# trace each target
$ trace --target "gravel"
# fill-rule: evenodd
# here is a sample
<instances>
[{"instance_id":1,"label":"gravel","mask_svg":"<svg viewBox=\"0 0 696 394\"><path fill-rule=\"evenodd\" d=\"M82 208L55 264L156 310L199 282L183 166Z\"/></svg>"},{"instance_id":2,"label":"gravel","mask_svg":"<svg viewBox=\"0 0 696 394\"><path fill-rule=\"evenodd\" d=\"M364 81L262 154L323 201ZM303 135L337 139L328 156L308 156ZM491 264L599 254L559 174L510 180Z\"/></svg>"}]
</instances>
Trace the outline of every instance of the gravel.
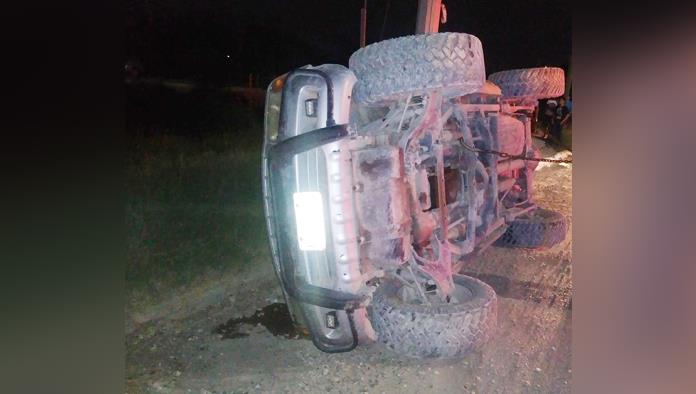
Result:
<instances>
[{"instance_id":1,"label":"gravel","mask_svg":"<svg viewBox=\"0 0 696 394\"><path fill-rule=\"evenodd\" d=\"M570 393L572 312L569 305L571 291L572 189L572 167L551 164L537 171L535 196L540 206L558 211L569 217L569 233L564 242L548 250L524 250L491 248L464 268L463 272L478 274L482 280L495 277L504 278L507 288L497 288L499 334L481 350L457 361L426 361L403 358L378 345L358 347L350 353L326 354L318 351L308 339L288 339L271 335L264 327L240 327L250 336L223 340L212 332L215 327L231 318L251 315L256 310L283 298L270 263L249 268L241 279L246 285L237 292L223 295L219 303L182 318L150 321L137 326L126 337L126 391L130 393L148 392L167 393L320 392L343 393L439 392L448 393L473 392L506 392L510 386L521 392ZM553 155L546 146L542 148L543 156ZM247 291L252 285L254 292Z\"/></svg>"}]
</instances>

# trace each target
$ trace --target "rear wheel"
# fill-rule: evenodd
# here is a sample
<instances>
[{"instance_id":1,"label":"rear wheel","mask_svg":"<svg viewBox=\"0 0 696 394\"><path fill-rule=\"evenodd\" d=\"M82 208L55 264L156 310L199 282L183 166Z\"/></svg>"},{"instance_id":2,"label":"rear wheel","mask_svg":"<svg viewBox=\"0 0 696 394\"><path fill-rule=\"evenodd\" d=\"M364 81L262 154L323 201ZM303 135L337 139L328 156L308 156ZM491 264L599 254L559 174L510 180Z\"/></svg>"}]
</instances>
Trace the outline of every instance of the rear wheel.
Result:
<instances>
[{"instance_id":1,"label":"rear wheel","mask_svg":"<svg viewBox=\"0 0 696 394\"><path fill-rule=\"evenodd\" d=\"M494 290L488 285L477 279L460 275L453 275L454 286L451 303L437 302L431 299L431 304L425 304L402 282L393 278L384 280L374 294L372 305L369 310L371 321L381 343L398 353L417 358L457 358L479 348L490 339L496 329L497 302Z\"/></svg>"},{"instance_id":2,"label":"rear wheel","mask_svg":"<svg viewBox=\"0 0 696 394\"><path fill-rule=\"evenodd\" d=\"M550 247L564 241L567 229L567 225L565 217L557 212L541 208L538 208L530 213L515 218L509 225L506 232L493 244L496 246L504 247L533 248Z\"/></svg>"},{"instance_id":3,"label":"rear wheel","mask_svg":"<svg viewBox=\"0 0 696 394\"><path fill-rule=\"evenodd\" d=\"M540 67L538 68L516 69L497 72L489 76L489 80L500 87L504 98L526 98L541 99L558 97L564 94L565 86L565 78L563 69L555 67Z\"/></svg>"}]
</instances>

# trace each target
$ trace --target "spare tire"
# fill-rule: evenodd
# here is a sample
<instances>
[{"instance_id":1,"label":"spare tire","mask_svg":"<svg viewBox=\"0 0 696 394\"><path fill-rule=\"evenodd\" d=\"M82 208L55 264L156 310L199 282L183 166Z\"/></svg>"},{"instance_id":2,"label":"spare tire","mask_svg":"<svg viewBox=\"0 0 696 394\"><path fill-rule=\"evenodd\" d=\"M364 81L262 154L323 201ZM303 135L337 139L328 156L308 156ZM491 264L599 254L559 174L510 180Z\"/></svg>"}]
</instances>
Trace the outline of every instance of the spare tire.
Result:
<instances>
[{"instance_id":1,"label":"spare tire","mask_svg":"<svg viewBox=\"0 0 696 394\"><path fill-rule=\"evenodd\" d=\"M493 245L503 247L530 248L552 247L565 239L567 229L567 225L565 217L557 212L541 208L538 208L533 211L515 218L508 226L506 231Z\"/></svg>"},{"instance_id":2,"label":"spare tire","mask_svg":"<svg viewBox=\"0 0 696 394\"><path fill-rule=\"evenodd\" d=\"M516 69L497 72L490 75L488 79L500 87L504 98L527 98L542 99L563 96L565 89L565 78L563 69L555 67L542 67L538 68Z\"/></svg>"},{"instance_id":3,"label":"spare tire","mask_svg":"<svg viewBox=\"0 0 696 394\"><path fill-rule=\"evenodd\" d=\"M416 304L404 301L400 295L400 291L404 285L401 281L391 278L384 280L375 292L371 306L368 311L379 341L396 352L407 356L419 358L457 358L479 348L488 341L495 331L497 320L497 302L494 290L482 281L468 276L453 275L455 287L454 294L459 294L459 301L447 304L443 303L436 305Z\"/></svg>"},{"instance_id":4,"label":"spare tire","mask_svg":"<svg viewBox=\"0 0 696 394\"><path fill-rule=\"evenodd\" d=\"M409 94L417 95L435 89L442 89L444 98L466 95L481 88L485 82L485 68L481 42L477 37L463 33L434 33L400 37L371 44L354 52L349 60L349 67L355 73L357 80L353 92L353 99L360 104L382 104L399 99L402 95Z\"/></svg>"}]
</instances>

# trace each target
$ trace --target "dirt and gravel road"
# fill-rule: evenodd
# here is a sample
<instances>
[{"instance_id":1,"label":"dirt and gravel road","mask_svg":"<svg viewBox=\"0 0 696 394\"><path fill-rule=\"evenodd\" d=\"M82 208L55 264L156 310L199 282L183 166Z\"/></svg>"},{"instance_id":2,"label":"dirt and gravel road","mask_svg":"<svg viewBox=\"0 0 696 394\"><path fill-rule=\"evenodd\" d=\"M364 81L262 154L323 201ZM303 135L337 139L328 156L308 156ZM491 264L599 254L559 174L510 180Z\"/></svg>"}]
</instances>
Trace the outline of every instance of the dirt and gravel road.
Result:
<instances>
[{"instance_id":1,"label":"dirt and gravel road","mask_svg":"<svg viewBox=\"0 0 696 394\"><path fill-rule=\"evenodd\" d=\"M498 332L495 338L479 352L455 362L413 360L402 358L379 345L358 348L352 352L332 355L319 352L307 338L273 334L266 326L275 332L284 328L279 315L263 315L262 309L283 299L270 262L248 269L234 278L235 284L231 290L215 299L206 307L190 315L145 322L130 328L126 338L126 389L128 393L154 392L169 393L253 393L260 392L411 393L434 392L451 393L570 392L571 368L571 249L572 231L563 243L548 250L539 251L491 248L463 269L463 273L477 277L493 286L499 297ZM539 170L536 177L536 197L540 206L559 211L568 217L572 227L572 178L570 166L551 164ZM250 317L256 313L256 317L237 324L238 331L231 332L218 328L233 318ZM555 153L545 148L545 156Z\"/></svg>"}]
</instances>

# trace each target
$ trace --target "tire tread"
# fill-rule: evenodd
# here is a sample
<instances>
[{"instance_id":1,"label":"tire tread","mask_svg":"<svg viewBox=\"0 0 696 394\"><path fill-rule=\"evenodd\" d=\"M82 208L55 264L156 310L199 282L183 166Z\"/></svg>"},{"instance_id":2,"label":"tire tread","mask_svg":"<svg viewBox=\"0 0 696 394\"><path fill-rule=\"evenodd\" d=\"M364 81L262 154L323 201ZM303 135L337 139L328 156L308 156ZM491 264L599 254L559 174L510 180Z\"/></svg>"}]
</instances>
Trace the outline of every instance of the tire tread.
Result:
<instances>
[{"instance_id":1,"label":"tire tread","mask_svg":"<svg viewBox=\"0 0 696 394\"><path fill-rule=\"evenodd\" d=\"M383 283L375 294L370 312L373 326L377 332L379 341L397 353L416 358L459 358L472 351L477 350L490 339L496 330L497 304L495 292L486 284L477 279L455 274L455 283L464 283L478 287L477 298L474 302L436 307L419 306L415 308L395 302L392 296L400 285L393 279L387 283Z\"/></svg>"},{"instance_id":2,"label":"tire tread","mask_svg":"<svg viewBox=\"0 0 696 394\"><path fill-rule=\"evenodd\" d=\"M563 95L565 90L565 76L563 68L553 67L540 67L536 68L517 69L501 71L490 75L488 79L500 87L505 98L521 98L528 97L536 99L541 99L558 97Z\"/></svg>"},{"instance_id":3,"label":"tire tread","mask_svg":"<svg viewBox=\"0 0 696 394\"><path fill-rule=\"evenodd\" d=\"M567 230L567 226L566 219L559 213L541 208L538 208L531 217L524 217L513 220L509 225L506 231L494 244L494 246L520 248L533 248L550 247L562 242L565 238ZM544 215L539 215L539 213L544 213Z\"/></svg>"},{"instance_id":4,"label":"tire tread","mask_svg":"<svg viewBox=\"0 0 696 394\"><path fill-rule=\"evenodd\" d=\"M350 57L349 66L358 79L353 92L353 99L357 102L365 104L376 104L396 100L406 94L418 94L435 89L442 89L445 97L461 96L475 91L482 87L485 82L485 67L481 41L475 36L463 33L433 33L400 37L375 43L358 50Z\"/></svg>"}]
</instances>

